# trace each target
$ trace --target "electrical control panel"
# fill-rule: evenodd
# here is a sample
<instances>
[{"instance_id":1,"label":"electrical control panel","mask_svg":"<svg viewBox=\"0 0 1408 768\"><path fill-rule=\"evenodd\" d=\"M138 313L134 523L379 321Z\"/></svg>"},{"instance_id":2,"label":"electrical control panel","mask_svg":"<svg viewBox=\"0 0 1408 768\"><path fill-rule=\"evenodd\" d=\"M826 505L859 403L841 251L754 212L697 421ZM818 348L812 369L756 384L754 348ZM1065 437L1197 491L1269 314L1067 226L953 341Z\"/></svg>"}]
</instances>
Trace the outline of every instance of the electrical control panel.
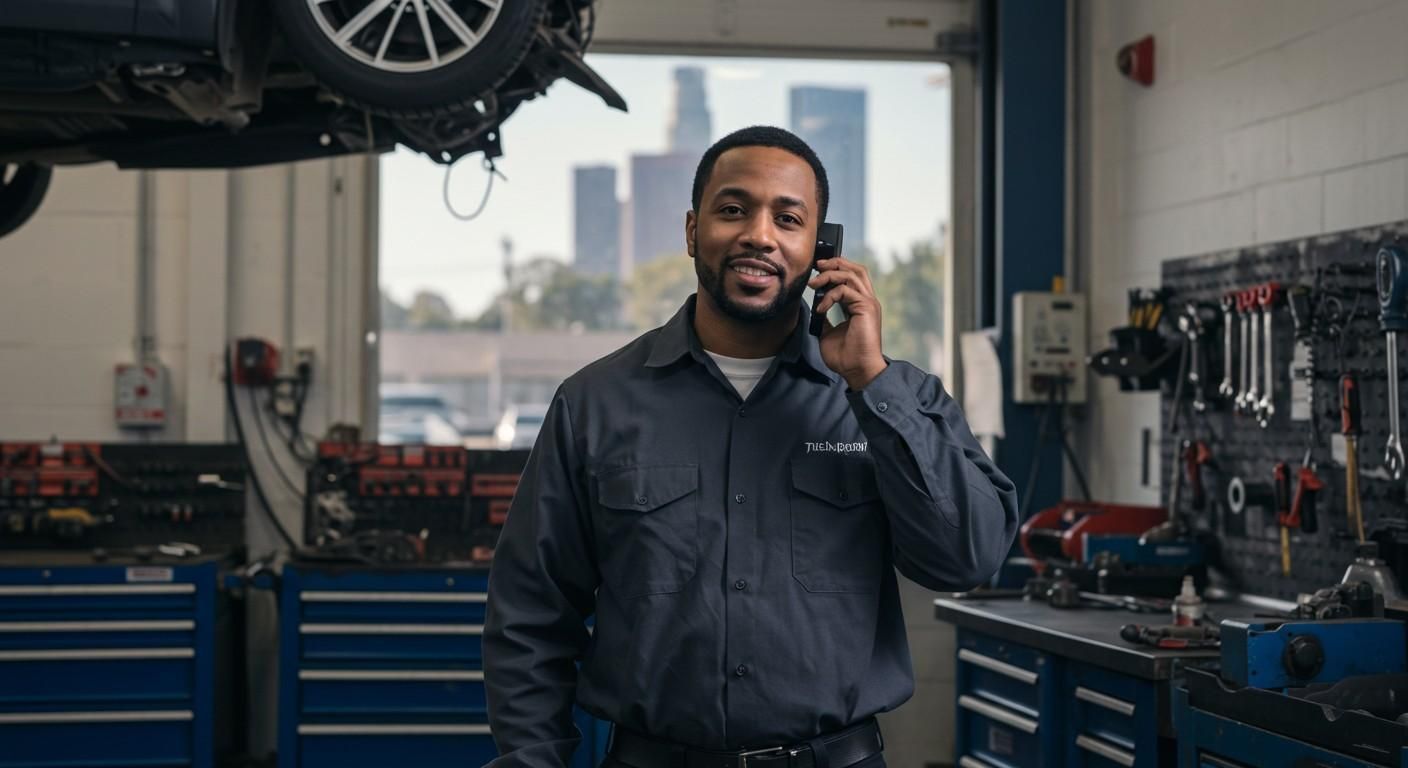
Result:
<instances>
[{"instance_id":1,"label":"electrical control panel","mask_svg":"<svg viewBox=\"0 0 1408 768\"><path fill-rule=\"evenodd\" d=\"M309 472L304 532L305 544L328 557L380 562L480 562L490 559L529 451L474 450L445 446L324 442L319 444L317 460Z\"/></svg>"},{"instance_id":2,"label":"electrical control panel","mask_svg":"<svg viewBox=\"0 0 1408 768\"><path fill-rule=\"evenodd\" d=\"M245 483L246 466L237 444L172 444L28 443L0 443L0 550L102 550L118 556L154 552L223 554L242 551L244 545Z\"/></svg>"},{"instance_id":3,"label":"electrical control panel","mask_svg":"<svg viewBox=\"0 0 1408 768\"><path fill-rule=\"evenodd\" d=\"M1013 295L1012 398L1014 402L1029 404L1052 403L1084 403L1086 398L1087 308L1085 297L1079 294L1040 292L1018 292Z\"/></svg>"},{"instance_id":4,"label":"electrical control panel","mask_svg":"<svg viewBox=\"0 0 1408 768\"><path fill-rule=\"evenodd\" d=\"M115 368L114 415L119 427L129 429L160 429L166 425L168 410L168 374L165 367L156 363L146 364L119 364Z\"/></svg>"}]
</instances>

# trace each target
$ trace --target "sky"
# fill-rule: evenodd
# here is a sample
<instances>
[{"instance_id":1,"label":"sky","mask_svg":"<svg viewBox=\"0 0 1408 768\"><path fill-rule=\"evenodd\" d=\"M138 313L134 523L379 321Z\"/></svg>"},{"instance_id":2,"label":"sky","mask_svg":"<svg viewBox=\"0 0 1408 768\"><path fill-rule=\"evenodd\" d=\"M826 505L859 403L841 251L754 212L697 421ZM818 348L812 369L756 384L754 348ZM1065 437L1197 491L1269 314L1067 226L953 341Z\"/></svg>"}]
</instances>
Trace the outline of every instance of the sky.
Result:
<instances>
[{"instance_id":1,"label":"sky","mask_svg":"<svg viewBox=\"0 0 1408 768\"><path fill-rule=\"evenodd\" d=\"M546 96L523 104L502 126L504 156L495 161L504 179L496 180L483 215L470 222L457 221L446 209L443 192L445 167L403 147L381 158L380 284L396 301L407 302L417 291L427 289L442 293L459 315L476 316L503 285L501 243L506 236L514 242L515 262L546 255L565 261L572 259L572 167L608 163L618 167L618 198L629 197L629 155L665 151L674 67L687 65L704 67L715 138L753 123L788 127L788 89L798 84L867 89L868 94L867 238L883 262L891 252L906 253L911 242L932 239L949 214L951 125L947 68L944 64L821 60L643 56L590 54L587 61L629 102L629 114L607 108L598 97L563 79L551 85ZM468 213L480 204L486 179L480 154L464 157L452 170L449 194L455 209ZM681 233L685 209L680 210Z\"/></svg>"}]
</instances>

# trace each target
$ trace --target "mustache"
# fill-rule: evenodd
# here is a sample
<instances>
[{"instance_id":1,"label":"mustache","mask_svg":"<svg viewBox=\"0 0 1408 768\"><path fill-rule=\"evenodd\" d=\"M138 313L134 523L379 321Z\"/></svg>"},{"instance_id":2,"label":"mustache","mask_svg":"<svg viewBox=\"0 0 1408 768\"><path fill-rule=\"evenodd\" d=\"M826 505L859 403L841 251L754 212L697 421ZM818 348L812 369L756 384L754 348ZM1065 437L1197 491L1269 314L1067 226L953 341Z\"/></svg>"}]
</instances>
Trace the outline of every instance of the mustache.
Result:
<instances>
[{"instance_id":1,"label":"mustache","mask_svg":"<svg viewBox=\"0 0 1408 768\"><path fill-rule=\"evenodd\" d=\"M783 266L759 251L746 251L742 253L728 256L722 265L726 269L732 265L735 261L746 259L763 262L767 264L779 275L785 275L786 271Z\"/></svg>"}]
</instances>

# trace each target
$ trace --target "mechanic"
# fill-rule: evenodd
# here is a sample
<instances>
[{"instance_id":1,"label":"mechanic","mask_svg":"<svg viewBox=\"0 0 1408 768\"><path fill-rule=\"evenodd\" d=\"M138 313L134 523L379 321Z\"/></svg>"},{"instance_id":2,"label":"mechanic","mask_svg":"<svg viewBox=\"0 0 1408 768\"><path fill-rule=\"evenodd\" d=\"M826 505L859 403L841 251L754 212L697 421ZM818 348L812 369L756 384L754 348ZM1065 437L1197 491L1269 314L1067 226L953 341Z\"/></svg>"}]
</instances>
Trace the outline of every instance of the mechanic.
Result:
<instances>
[{"instance_id":1,"label":"mechanic","mask_svg":"<svg viewBox=\"0 0 1408 768\"><path fill-rule=\"evenodd\" d=\"M1018 528L1015 487L984 454L937 377L881 353L881 310L866 268L842 257L812 263L818 226L825 219L829 186L819 158L800 138L775 127L752 127L733 133L706 150L698 166L684 229L688 254L695 262L699 288L669 322L570 377L557 391L518 488L491 569L483 646L490 723L500 754L494 768L567 766L579 741L571 705L615 724L607 765L637 768L840 768L884 765L875 714L893 709L911 697L914 683L895 571L933 590L962 590L984 583L999 567ZM839 302L847 318L813 337L803 293L806 286L828 289L819 313Z\"/></svg>"}]
</instances>

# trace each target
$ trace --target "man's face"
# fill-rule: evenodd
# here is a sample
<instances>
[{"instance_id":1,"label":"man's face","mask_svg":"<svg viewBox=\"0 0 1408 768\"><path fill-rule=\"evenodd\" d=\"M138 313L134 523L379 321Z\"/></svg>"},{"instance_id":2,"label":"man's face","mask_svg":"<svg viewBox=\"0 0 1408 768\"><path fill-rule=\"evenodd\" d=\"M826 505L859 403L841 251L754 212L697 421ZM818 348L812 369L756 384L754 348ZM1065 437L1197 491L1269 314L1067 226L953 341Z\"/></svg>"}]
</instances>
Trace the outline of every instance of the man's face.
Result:
<instances>
[{"instance_id":1,"label":"man's face","mask_svg":"<svg viewBox=\"0 0 1408 768\"><path fill-rule=\"evenodd\" d=\"M818 224L815 175L808 162L784 150L767 147L738 147L721 154L703 190L697 214L691 210L687 217L686 235L700 285L722 312L735 319L746 322L764 322L787 312L795 312L810 274Z\"/></svg>"}]
</instances>

